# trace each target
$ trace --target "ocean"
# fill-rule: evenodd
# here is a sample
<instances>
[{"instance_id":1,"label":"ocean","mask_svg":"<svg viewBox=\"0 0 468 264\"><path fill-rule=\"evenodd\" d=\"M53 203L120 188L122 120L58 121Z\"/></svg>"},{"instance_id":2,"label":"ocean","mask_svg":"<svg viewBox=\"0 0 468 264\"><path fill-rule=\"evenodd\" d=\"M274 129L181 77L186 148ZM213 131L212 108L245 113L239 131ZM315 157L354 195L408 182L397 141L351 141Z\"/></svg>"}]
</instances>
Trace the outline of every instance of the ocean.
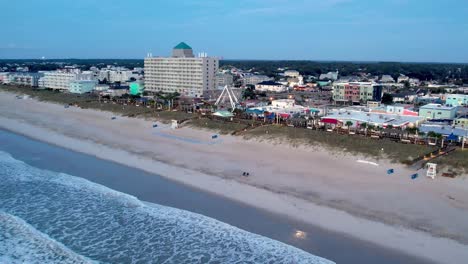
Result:
<instances>
[{"instance_id":1,"label":"ocean","mask_svg":"<svg viewBox=\"0 0 468 264\"><path fill-rule=\"evenodd\" d=\"M93 262L114 263L332 263L326 260L280 242L245 231L208 217L187 211L156 204L145 203L134 197L68 174L36 168L14 158L6 152L0 151L0 178L2 182L0 186L0 235L0 254L5 262L29 262L35 259L35 263L89 263Z\"/></svg>"}]
</instances>

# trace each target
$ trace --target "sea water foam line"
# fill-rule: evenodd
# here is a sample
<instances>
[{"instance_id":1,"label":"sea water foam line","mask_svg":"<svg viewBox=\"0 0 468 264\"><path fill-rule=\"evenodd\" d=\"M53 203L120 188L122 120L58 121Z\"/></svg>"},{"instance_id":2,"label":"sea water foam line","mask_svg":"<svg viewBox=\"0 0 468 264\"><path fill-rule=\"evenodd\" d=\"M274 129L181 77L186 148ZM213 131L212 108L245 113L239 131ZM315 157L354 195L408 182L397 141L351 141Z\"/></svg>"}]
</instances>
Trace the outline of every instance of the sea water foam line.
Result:
<instances>
[{"instance_id":1,"label":"sea water foam line","mask_svg":"<svg viewBox=\"0 0 468 264\"><path fill-rule=\"evenodd\" d=\"M24 220L35 229L68 248L77 255L100 262L117 263L151 262L156 263L209 263L213 262L228 263L332 263L327 260L310 254L304 251L277 241L245 231L205 216L174 208L154 204L150 206L134 197L71 175L36 168L13 158L7 153L0 151L0 177L2 181L0 188L0 210Z\"/></svg>"}]
</instances>

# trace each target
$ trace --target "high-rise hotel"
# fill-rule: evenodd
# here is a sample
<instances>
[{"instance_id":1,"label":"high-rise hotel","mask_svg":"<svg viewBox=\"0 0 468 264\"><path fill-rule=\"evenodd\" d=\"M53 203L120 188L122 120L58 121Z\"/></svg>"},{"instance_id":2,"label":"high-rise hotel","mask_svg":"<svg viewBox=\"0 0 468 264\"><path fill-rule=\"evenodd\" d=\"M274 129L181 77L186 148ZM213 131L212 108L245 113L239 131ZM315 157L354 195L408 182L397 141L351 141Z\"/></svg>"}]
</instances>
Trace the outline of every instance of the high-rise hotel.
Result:
<instances>
[{"instance_id":1,"label":"high-rise hotel","mask_svg":"<svg viewBox=\"0 0 468 264\"><path fill-rule=\"evenodd\" d=\"M192 48L182 41L173 50L171 57L155 57L149 56L144 60L145 80L145 85L146 91L155 92L162 92L166 93L179 92L181 95L193 97L202 97L204 90L211 90L216 88L216 75L219 65L219 59L212 57L207 57L206 53L202 53L197 57L194 56Z\"/></svg>"}]
</instances>

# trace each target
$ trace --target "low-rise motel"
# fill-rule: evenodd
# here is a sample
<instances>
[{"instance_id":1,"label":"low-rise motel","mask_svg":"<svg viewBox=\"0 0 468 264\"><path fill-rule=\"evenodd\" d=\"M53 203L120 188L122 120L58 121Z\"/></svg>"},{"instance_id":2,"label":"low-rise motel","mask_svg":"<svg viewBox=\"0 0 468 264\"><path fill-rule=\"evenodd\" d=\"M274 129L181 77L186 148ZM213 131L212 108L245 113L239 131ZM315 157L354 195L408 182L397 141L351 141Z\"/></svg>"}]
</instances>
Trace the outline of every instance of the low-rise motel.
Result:
<instances>
[{"instance_id":1,"label":"low-rise motel","mask_svg":"<svg viewBox=\"0 0 468 264\"><path fill-rule=\"evenodd\" d=\"M456 118L458 107L456 106L451 106L439 104L428 104L421 107L420 106L419 112L419 116L432 120L452 120Z\"/></svg>"},{"instance_id":2,"label":"low-rise motel","mask_svg":"<svg viewBox=\"0 0 468 264\"><path fill-rule=\"evenodd\" d=\"M419 116L411 114L399 114L383 112L378 112L366 111L366 109L346 108L341 109L337 109L330 111L328 115L324 116L321 120L322 123L335 126L338 125L344 126L359 127L363 124L371 125L376 127L380 127L384 128L389 127L404 129L408 127L418 127L425 119Z\"/></svg>"}]
</instances>

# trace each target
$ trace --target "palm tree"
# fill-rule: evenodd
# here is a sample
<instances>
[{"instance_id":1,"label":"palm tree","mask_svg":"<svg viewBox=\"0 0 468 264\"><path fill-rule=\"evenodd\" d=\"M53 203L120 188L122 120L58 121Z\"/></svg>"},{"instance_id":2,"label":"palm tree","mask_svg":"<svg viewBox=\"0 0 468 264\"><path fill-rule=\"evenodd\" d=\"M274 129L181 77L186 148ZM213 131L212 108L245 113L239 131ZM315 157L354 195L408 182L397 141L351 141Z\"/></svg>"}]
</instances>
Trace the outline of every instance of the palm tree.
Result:
<instances>
[{"instance_id":1,"label":"palm tree","mask_svg":"<svg viewBox=\"0 0 468 264\"><path fill-rule=\"evenodd\" d=\"M349 134L351 126L353 125L353 122L351 121L346 121L345 125L347 126L348 130L348 134Z\"/></svg>"},{"instance_id":2,"label":"palm tree","mask_svg":"<svg viewBox=\"0 0 468 264\"><path fill-rule=\"evenodd\" d=\"M172 108L174 99L177 99L180 95L181 94L177 92L171 93L163 93L159 92L155 95L159 98L163 100L164 100L165 103L167 103L169 111Z\"/></svg>"}]
</instances>

